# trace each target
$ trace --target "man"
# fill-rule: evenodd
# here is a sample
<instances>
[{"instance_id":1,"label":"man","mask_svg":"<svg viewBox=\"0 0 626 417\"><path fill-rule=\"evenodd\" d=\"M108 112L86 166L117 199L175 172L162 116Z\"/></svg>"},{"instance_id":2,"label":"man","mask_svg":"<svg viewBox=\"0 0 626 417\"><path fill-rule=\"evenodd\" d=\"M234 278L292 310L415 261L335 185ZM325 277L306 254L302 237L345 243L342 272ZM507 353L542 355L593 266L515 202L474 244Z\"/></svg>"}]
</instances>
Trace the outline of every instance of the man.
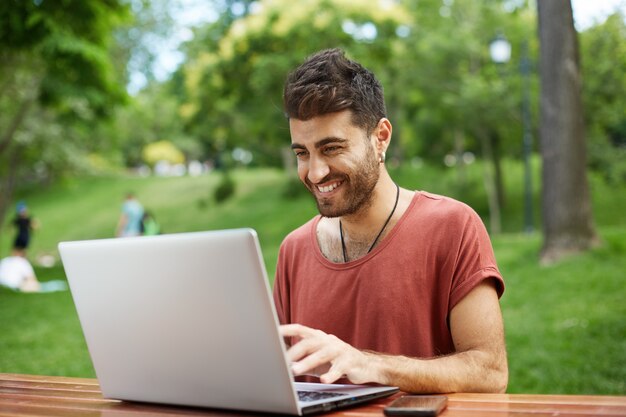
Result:
<instances>
[{"instance_id":1,"label":"man","mask_svg":"<svg viewBox=\"0 0 626 417\"><path fill-rule=\"evenodd\" d=\"M396 386L407 392L503 392L507 388L508 374L501 313L498 299L504 288L488 235L479 217L466 205L445 197L397 187L385 168L385 154L392 136L392 126L386 115L382 87L371 72L345 57L340 49L321 51L310 57L287 78L284 99L299 176L316 200L320 214L290 234L281 245L274 288L274 298L281 325L281 334L291 342L288 354L294 375L316 375L326 384L346 378L353 383L377 383Z\"/></svg>"}]
</instances>

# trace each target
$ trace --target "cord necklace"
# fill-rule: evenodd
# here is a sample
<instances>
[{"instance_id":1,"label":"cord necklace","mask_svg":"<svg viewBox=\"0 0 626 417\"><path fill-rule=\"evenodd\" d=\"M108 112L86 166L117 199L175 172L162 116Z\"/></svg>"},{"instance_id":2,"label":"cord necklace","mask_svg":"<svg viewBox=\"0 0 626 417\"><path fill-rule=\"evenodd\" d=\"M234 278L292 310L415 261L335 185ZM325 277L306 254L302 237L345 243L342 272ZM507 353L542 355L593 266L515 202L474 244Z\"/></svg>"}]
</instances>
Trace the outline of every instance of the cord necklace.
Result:
<instances>
[{"instance_id":1,"label":"cord necklace","mask_svg":"<svg viewBox=\"0 0 626 417\"><path fill-rule=\"evenodd\" d=\"M392 217L395 212L399 199L399 187L396 183L396 197L393 209L379 232L373 241L367 252L368 254L370 253L380 237L387 226ZM345 244L343 230L341 220L339 220L339 225L341 242L342 246L344 264L348 262L347 255L346 245Z\"/></svg>"}]
</instances>

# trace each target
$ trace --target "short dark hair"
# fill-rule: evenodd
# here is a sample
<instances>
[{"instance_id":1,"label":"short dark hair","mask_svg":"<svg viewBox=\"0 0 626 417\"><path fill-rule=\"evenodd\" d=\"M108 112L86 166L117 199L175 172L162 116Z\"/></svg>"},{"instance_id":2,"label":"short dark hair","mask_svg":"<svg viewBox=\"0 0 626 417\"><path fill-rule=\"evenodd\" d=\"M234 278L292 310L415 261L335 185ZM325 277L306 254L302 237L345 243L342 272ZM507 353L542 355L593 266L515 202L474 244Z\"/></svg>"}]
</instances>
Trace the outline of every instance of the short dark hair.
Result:
<instances>
[{"instance_id":1,"label":"short dark hair","mask_svg":"<svg viewBox=\"0 0 626 417\"><path fill-rule=\"evenodd\" d=\"M288 117L300 120L308 120L315 117L348 109L352 111L352 122L358 127L365 129L369 134L375 129L381 118L386 117L386 111L382 86L373 73L354 61L347 59L342 49L336 48L320 51L310 56L297 68L288 75L284 89L284 105Z\"/></svg>"}]
</instances>

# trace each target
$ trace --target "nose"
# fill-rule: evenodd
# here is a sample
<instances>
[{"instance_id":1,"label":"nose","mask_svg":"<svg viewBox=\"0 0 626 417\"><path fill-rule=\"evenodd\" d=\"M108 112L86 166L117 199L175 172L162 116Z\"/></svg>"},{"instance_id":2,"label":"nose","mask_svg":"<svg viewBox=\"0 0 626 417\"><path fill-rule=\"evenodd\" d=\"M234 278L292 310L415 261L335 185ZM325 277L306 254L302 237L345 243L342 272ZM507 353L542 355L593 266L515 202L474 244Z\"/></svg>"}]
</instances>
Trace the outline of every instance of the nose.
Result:
<instances>
[{"instance_id":1,"label":"nose","mask_svg":"<svg viewBox=\"0 0 626 417\"><path fill-rule=\"evenodd\" d=\"M309 160L307 177L310 182L316 184L323 180L330 172L329 166L323 158L315 157L311 156Z\"/></svg>"}]
</instances>

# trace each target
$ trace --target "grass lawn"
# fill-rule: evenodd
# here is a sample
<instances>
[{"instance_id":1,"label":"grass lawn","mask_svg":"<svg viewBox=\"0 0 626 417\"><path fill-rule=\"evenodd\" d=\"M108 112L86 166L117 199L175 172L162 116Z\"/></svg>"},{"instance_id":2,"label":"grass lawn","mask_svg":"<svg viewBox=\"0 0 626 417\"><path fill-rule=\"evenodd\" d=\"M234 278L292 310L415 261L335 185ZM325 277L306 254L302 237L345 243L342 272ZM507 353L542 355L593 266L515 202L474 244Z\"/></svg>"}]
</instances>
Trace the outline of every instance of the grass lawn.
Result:
<instances>
[{"instance_id":1,"label":"grass lawn","mask_svg":"<svg viewBox=\"0 0 626 417\"><path fill-rule=\"evenodd\" d=\"M494 247L507 287L501 302L504 316L510 374L509 392L526 393L567 393L626 394L626 313L624 279L626 268L626 227L600 229L605 243L603 247L549 267L539 267L536 260L541 241L538 235L533 237L509 235L494 239Z\"/></svg>"},{"instance_id":2,"label":"grass lawn","mask_svg":"<svg viewBox=\"0 0 626 417\"><path fill-rule=\"evenodd\" d=\"M493 237L494 248L507 288L501 301L505 322L510 371L509 392L548 393L626 394L626 291L624 283L626 263L626 185L610 186L592 177L595 219L604 244L599 248L548 267L538 266L538 252L542 242L539 234L520 234L522 197L519 165L512 163L506 167L509 203L503 217L503 234ZM317 213L312 199L304 192L293 198L283 197L288 182L283 173L273 170L235 171L237 190L232 198L220 204L213 202L212 194L220 180L219 173L193 178L91 178L69 181L44 190L24 190L19 197L26 200L42 227L35 234L29 256L34 261L44 253L58 257L56 246L59 241L113 236L124 193L132 189L145 206L153 212L166 233L237 227L253 227L258 231L269 275L273 278L279 243L286 234ZM69 292L42 294L19 294L0 287L0 372L94 377L94 373ZM456 173L427 167L405 168L395 171L393 175L402 186L455 196L471 205L485 218L487 213L480 172L477 168L468 171L464 186L459 187ZM52 268L35 267L40 280L64 279L63 267L58 263ZM7 253L12 234L7 228L0 240L2 255Z\"/></svg>"}]
</instances>

